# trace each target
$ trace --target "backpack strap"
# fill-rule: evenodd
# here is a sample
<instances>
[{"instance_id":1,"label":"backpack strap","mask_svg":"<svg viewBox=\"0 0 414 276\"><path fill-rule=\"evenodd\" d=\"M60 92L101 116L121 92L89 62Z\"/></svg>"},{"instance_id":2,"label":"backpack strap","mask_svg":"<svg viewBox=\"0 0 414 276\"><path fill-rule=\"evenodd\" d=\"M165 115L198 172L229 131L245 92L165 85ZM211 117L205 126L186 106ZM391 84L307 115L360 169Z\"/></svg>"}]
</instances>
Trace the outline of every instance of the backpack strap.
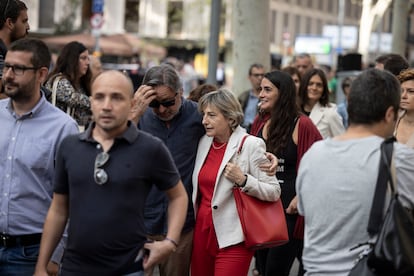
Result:
<instances>
[{"instance_id":1,"label":"backpack strap","mask_svg":"<svg viewBox=\"0 0 414 276\"><path fill-rule=\"evenodd\" d=\"M379 166L379 170L378 174L376 187L372 204L370 214L370 216L367 229L368 233L372 236L378 233L383 220L383 212L385 203L385 199L388 183L390 183L392 193L394 193L394 186L390 171L390 167L393 149L395 138L393 137L382 142L381 147L380 159Z\"/></svg>"}]
</instances>

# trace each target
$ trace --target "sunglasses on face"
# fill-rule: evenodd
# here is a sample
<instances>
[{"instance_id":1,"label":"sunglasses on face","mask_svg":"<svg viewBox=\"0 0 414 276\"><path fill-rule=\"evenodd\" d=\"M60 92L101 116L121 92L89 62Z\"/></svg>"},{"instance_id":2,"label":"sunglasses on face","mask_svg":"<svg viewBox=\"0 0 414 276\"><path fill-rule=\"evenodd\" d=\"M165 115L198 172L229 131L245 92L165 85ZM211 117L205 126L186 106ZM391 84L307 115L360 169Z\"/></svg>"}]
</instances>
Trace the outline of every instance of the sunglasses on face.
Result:
<instances>
[{"instance_id":1,"label":"sunglasses on face","mask_svg":"<svg viewBox=\"0 0 414 276\"><path fill-rule=\"evenodd\" d=\"M106 164L109 159L109 154L105 152L102 152L98 154L95 160L94 171L94 178L95 182L99 185L102 185L108 182L108 176L106 172L102 167L103 166Z\"/></svg>"},{"instance_id":2,"label":"sunglasses on face","mask_svg":"<svg viewBox=\"0 0 414 276\"><path fill-rule=\"evenodd\" d=\"M160 102L156 100L151 101L149 105L149 107L154 108L159 108L160 106L161 105L165 107L169 107L175 105L176 100L175 97L176 97L178 93L176 93L174 97L174 99L168 100L167 100Z\"/></svg>"}]
</instances>

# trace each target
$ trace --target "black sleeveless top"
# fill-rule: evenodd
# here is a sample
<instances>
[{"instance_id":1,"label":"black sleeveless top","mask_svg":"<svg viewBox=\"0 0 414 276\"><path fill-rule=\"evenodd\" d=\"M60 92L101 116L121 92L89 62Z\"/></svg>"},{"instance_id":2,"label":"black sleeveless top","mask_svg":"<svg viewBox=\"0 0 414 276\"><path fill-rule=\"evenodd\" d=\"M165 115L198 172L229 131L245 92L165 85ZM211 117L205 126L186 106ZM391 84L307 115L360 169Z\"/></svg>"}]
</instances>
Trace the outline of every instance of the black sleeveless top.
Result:
<instances>
[{"instance_id":1,"label":"black sleeveless top","mask_svg":"<svg viewBox=\"0 0 414 276\"><path fill-rule=\"evenodd\" d=\"M296 168L297 158L297 146L292 139L292 135L296 124L299 117L296 117L292 126L289 135L289 139L287 144L285 148L279 149L278 152L274 152L274 153L278 159L278 165L277 169L276 176L279 182L281 189L281 199L285 210L289 205L291 201L296 195L295 187L295 183L297 174ZM263 139L263 127L259 132L257 136Z\"/></svg>"}]
</instances>

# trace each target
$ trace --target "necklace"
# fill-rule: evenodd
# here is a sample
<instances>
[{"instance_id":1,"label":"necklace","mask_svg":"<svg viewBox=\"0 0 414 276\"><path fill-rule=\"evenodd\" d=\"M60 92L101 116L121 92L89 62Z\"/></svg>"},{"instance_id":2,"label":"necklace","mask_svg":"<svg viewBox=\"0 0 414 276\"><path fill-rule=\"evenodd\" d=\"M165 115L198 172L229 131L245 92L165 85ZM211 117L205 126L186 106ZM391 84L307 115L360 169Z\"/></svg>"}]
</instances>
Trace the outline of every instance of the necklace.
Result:
<instances>
[{"instance_id":1,"label":"necklace","mask_svg":"<svg viewBox=\"0 0 414 276\"><path fill-rule=\"evenodd\" d=\"M222 149L225 145L226 147L227 142L220 144L222 145L216 146L215 143L217 142L213 141L212 145L213 149L217 150Z\"/></svg>"},{"instance_id":2,"label":"necklace","mask_svg":"<svg viewBox=\"0 0 414 276\"><path fill-rule=\"evenodd\" d=\"M402 121L403 121L408 125L413 125L414 124L414 120L412 120L408 119L405 115L402 119Z\"/></svg>"}]
</instances>

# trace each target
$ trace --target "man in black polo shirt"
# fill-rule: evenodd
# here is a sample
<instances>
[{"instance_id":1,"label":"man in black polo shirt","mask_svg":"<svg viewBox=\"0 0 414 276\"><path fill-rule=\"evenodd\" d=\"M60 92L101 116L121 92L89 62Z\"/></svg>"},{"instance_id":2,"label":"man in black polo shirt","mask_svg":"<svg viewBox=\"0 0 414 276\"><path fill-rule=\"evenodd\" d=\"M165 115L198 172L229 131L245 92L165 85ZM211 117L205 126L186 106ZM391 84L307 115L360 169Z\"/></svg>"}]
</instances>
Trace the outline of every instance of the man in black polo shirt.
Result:
<instances>
[{"instance_id":1,"label":"man in black polo shirt","mask_svg":"<svg viewBox=\"0 0 414 276\"><path fill-rule=\"evenodd\" d=\"M55 189L53 200L45 223L40 252L35 275L47 275L45 270L47 262L63 231L66 221L70 219L68 230L68 240L62 263L61 275L143 275L136 272L142 271L140 251L144 247L149 250L149 255L143 259L143 269L149 269L155 264L160 262L176 249L187 210L188 198L180 177L169 152L163 143L159 139L139 130L127 120L133 101L133 86L128 77L118 71L106 71L97 76L92 85L91 108L95 122L82 134L69 137L63 141L58 153L56 168ZM146 238L143 213L146 198L152 186L155 182L159 190L165 191L169 199L169 209L168 232L164 240L145 244Z\"/></svg>"}]
</instances>

